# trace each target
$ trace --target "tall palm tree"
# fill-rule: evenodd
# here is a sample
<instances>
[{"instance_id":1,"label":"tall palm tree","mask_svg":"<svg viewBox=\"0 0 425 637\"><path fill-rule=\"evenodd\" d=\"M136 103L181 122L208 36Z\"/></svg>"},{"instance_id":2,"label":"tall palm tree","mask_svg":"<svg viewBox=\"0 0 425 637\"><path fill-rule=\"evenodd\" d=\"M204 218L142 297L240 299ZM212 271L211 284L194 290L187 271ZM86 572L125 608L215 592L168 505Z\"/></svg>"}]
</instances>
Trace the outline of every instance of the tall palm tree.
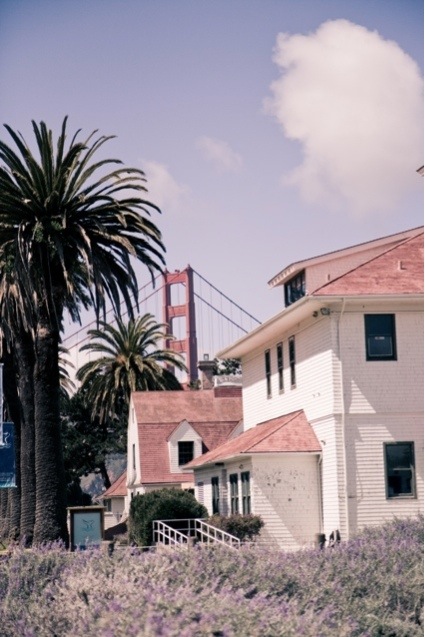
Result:
<instances>
[{"instance_id":1,"label":"tall palm tree","mask_svg":"<svg viewBox=\"0 0 425 637\"><path fill-rule=\"evenodd\" d=\"M164 262L161 235L155 224L148 218L152 210L160 210L143 197L146 190L144 172L134 168L124 168L117 159L92 160L96 154L111 137L96 137L96 130L83 142L78 141L79 130L67 144L65 117L55 148L52 131L43 123L32 122L38 158L34 156L24 138L9 126L5 126L15 145L15 150L0 140L0 263L8 264L0 273L0 278L12 272L22 291L21 303L16 311L26 317L34 340L34 366L32 371L34 400L36 491L36 512L34 540L40 542L67 537L63 461L61 452L59 398L59 350L64 312L68 311L73 320L79 320L81 308L93 307L97 318L105 314L108 298L117 314L122 302L131 316L137 296L138 285L133 265L135 259L141 261L153 277L155 271L161 271ZM0 316L9 299L0 297Z\"/></svg>"},{"instance_id":2,"label":"tall palm tree","mask_svg":"<svg viewBox=\"0 0 425 637\"><path fill-rule=\"evenodd\" d=\"M131 392L137 391L181 389L181 385L174 374L166 366L172 367L184 371L188 371L181 357L172 350L160 348L160 341L172 338L165 331L166 325L158 323L152 315L148 313L136 319L131 319L126 323L119 317L116 321L116 326L102 322L99 329L89 330L90 341L80 349L87 350L99 357L82 366L77 373L77 378L87 390L87 398L92 407L93 415L98 415L102 421L128 413L128 408Z\"/></svg>"}]
</instances>

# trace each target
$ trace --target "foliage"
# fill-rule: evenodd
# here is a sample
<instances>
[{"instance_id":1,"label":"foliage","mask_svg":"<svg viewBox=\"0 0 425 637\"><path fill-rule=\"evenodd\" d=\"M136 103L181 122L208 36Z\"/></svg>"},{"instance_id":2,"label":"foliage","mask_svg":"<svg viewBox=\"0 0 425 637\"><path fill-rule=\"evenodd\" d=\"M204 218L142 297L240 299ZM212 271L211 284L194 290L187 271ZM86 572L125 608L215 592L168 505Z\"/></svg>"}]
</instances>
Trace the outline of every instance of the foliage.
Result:
<instances>
[{"instance_id":1,"label":"foliage","mask_svg":"<svg viewBox=\"0 0 425 637\"><path fill-rule=\"evenodd\" d=\"M236 514L228 516L215 515L209 518L208 523L215 527L224 531L236 537L242 541L247 540L252 540L260 533L261 529L264 525L264 522L261 517L253 514L247 515Z\"/></svg>"},{"instance_id":2,"label":"foliage","mask_svg":"<svg viewBox=\"0 0 425 637\"><path fill-rule=\"evenodd\" d=\"M48 637L81 637L91 635L102 637L247 637L423 637L423 519L393 521L382 528L370 528L354 539L331 549L310 549L290 554L257 545L245 545L238 551L224 547L172 550L165 548L155 553L116 551L111 559L97 550L70 554L56 549L27 552L16 550L0 561L0 629L2 637Z\"/></svg>"},{"instance_id":3,"label":"foliage","mask_svg":"<svg viewBox=\"0 0 425 637\"><path fill-rule=\"evenodd\" d=\"M97 159L98 153L110 138L93 133L83 142L78 140L79 131L68 140L65 117L57 142L44 122L32 122L36 154L21 135L5 124L14 147L0 140L0 326L8 351L12 352L19 372L19 389L22 412L21 423L30 433L22 436L22 454L31 460L21 464L23 485L35 484L35 496L28 500L26 487L22 489L21 526L23 517L31 521L25 531L39 543L58 538L67 539L65 484L60 432L60 344L65 312L75 321L79 321L82 309L93 307L97 318L105 315L107 303L119 314L122 303L132 318L137 301L139 284L133 264L138 261L145 265L153 280L155 272L162 272L164 247L160 231L149 219L152 210L160 210L145 199L146 190L144 173L138 169L125 167L116 159Z\"/></svg>"},{"instance_id":4,"label":"foliage","mask_svg":"<svg viewBox=\"0 0 425 637\"><path fill-rule=\"evenodd\" d=\"M91 405L93 417L97 416L103 422L117 415L127 415L131 392L153 390L176 390L182 388L174 374L164 366L171 366L181 370L187 369L180 355L169 349L159 347L159 341L173 337L166 334L164 324L157 323L153 315L148 313L136 319L130 319L126 324L121 318L116 318L116 326L101 321L99 329L89 330L90 341L80 349L89 351L99 357L82 366L77 373L77 377L87 391L87 402Z\"/></svg>"},{"instance_id":5,"label":"foliage","mask_svg":"<svg viewBox=\"0 0 425 637\"><path fill-rule=\"evenodd\" d=\"M221 375L240 375L242 372L240 359L219 359L215 358L214 360L215 366L214 371L214 375L220 376Z\"/></svg>"},{"instance_id":6,"label":"foliage","mask_svg":"<svg viewBox=\"0 0 425 637\"><path fill-rule=\"evenodd\" d=\"M178 489L168 489L164 488L143 494L136 495L131 501L129 525L130 539L141 546L150 546L153 542L153 528L152 524L154 520L167 520L197 518L203 518L207 517L208 513L205 507L197 501L195 497L186 490Z\"/></svg>"},{"instance_id":7,"label":"foliage","mask_svg":"<svg viewBox=\"0 0 425 637\"><path fill-rule=\"evenodd\" d=\"M88 406L85 388L81 388L70 398L62 401L62 434L65 470L68 484L92 473L101 475L105 488L109 488L110 482L107 466L107 458L112 454L126 454L126 444L127 420L125 416L102 422L98 417L93 417L91 408Z\"/></svg>"}]
</instances>

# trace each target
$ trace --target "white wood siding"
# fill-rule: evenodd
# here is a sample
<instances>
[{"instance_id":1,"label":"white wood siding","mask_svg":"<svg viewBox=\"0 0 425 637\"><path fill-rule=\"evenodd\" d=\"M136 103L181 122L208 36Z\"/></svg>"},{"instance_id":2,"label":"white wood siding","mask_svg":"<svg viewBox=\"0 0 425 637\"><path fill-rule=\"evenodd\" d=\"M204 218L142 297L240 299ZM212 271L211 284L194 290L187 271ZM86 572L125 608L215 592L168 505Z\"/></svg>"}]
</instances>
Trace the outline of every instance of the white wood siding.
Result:
<instances>
[{"instance_id":1,"label":"white wood siding","mask_svg":"<svg viewBox=\"0 0 425 637\"><path fill-rule=\"evenodd\" d=\"M397 360L391 361L366 361L365 345L364 312L345 313L341 321L340 331L341 357L343 364L345 411L352 414L423 412L423 356L424 352L423 335L423 313L418 311L395 311L388 308L388 313L395 313ZM374 313L374 308L367 308L365 313Z\"/></svg>"},{"instance_id":2,"label":"white wood siding","mask_svg":"<svg viewBox=\"0 0 425 637\"><path fill-rule=\"evenodd\" d=\"M333 340L332 317L318 317L307 325L299 325L291 332L282 333L281 337L266 344L262 349L243 359L243 400L244 428L248 429L264 421L303 408L308 419L314 419L333 412L334 402L334 385L331 381L334 363L332 353ZM291 389L289 364L288 337L295 335L296 367L296 387ZM276 346L279 341L283 342L284 360L284 391L279 393L277 369ZM272 374L272 397L267 399L265 374L264 353L266 349L270 349Z\"/></svg>"},{"instance_id":3,"label":"white wood siding","mask_svg":"<svg viewBox=\"0 0 425 637\"><path fill-rule=\"evenodd\" d=\"M423 445L423 420L422 415L405 414L402 418L388 415L350 416L346 428L346 439L350 530L354 532L368 525L376 525L394 517L405 517L423 513L424 488L423 481L424 456ZM414 442L416 497L394 498L387 499L386 494L384 450L384 442Z\"/></svg>"},{"instance_id":4,"label":"white wood siding","mask_svg":"<svg viewBox=\"0 0 425 637\"><path fill-rule=\"evenodd\" d=\"M220 514L227 515L230 513L230 498L229 475L235 473L239 473L239 492L240 512L241 510L241 495L240 472L249 470L251 479L251 509L254 505L253 498L252 473L252 465L249 459L244 458L236 462L227 464L223 467L213 467L195 470L194 480L195 484L195 496L197 500L207 508L209 515L212 515L212 496L211 477L219 477L220 499ZM243 469L238 468L242 463Z\"/></svg>"},{"instance_id":5,"label":"white wood siding","mask_svg":"<svg viewBox=\"0 0 425 637\"><path fill-rule=\"evenodd\" d=\"M347 536L345 474L341 418L328 417L321 420L311 423L322 448L321 473L323 531L328 539L331 532L338 529L344 540Z\"/></svg>"},{"instance_id":6,"label":"white wood siding","mask_svg":"<svg viewBox=\"0 0 425 637\"><path fill-rule=\"evenodd\" d=\"M129 418L127 436L127 485L137 484L140 483L141 474L140 473L140 459L139 448L138 427L134 407L131 399L130 401ZM133 447L135 451L136 468L133 467Z\"/></svg>"}]
</instances>

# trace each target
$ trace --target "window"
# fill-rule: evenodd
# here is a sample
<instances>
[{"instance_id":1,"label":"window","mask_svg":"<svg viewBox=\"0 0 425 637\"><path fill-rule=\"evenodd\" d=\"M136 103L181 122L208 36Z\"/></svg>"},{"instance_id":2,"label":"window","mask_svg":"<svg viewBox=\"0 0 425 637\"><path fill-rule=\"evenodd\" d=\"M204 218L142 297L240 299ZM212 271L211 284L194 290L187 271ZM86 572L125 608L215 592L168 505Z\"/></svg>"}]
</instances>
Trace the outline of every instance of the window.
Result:
<instances>
[{"instance_id":1,"label":"window","mask_svg":"<svg viewBox=\"0 0 425 637\"><path fill-rule=\"evenodd\" d=\"M219 514L220 512L219 482L219 478L217 477L212 477L211 479L212 491L212 511L213 515L215 514Z\"/></svg>"},{"instance_id":2,"label":"window","mask_svg":"<svg viewBox=\"0 0 425 637\"><path fill-rule=\"evenodd\" d=\"M134 443L132 446L132 466L134 472L136 469L136 447Z\"/></svg>"},{"instance_id":3,"label":"window","mask_svg":"<svg viewBox=\"0 0 425 637\"><path fill-rule=\"evenodd\" d=\"M239 514L239 503L238 480L238 474L232 474L229 476L230 486L230 496L231 514Z\"/></svg>"},{"instance_id":4,"label":"window","mask_svg":"<svg viewBox=\"0 0 425 637\"><path fill-rule=\"evenodd\" d=\"M285 285L284 294L285 292L285 306L288 306L305 296L305 271L303 270L296 275L288 281Z\"/></svg>"},{"instance_id":5,"label":"window","mask_svg":"<svg viewBox=\"0 0 425 637\"><path fill-rule=\"evenodd\" d=\"M388 443L384 445L385 449L386 482L387 498L407 497L405 496L415 497L415 484L414 475L415 471L414 464L414 443L410 442L400 442L398 443Z\"/></svg>"},{"instance_id":6,"label":"window","mask_svg":"<svg viewBox=\"0 0 425 637\"><path fill-rule=\"evenodd\" d=\"M266 350L265 353L265 368L266 382L267 398L271 398L271 365L270 350Z\"/></svg>"},{"instance_id":7,"label":"window","mask_svg":"<svg viewBox=\"0 0 425 637\"><path fill-rule=\"evenodd\" d=\"M110 498L104 500L103 505L108 513L112 511L112 502Z\"/></svg>"},{"instance_id":8,"label":"window","mask_svg":"<svg viewBox=\"0 0 425 637\"><path fill-rule=\"evenodd\" d=\"M193 460L194 456L194 441L178 441L178 461L179 465L183 465Z\"/></svg>"},{"instance_id":9,"label":"window","mask_svg":"<svg viewBox=\"0 0 425 637\"><path fill-rule=\"evenodd\" d=\"M379 360L396 360L395 322L395 318L394 314L366 314L364 318L365 322L366 356L366 361Z\"/></svg>"},{"instance_id":10,"label":"window","mask_svg":"<svg viewBox=\"0 0 425 637\"><path fill-rule=\"evenodd\" d=\"M245 516L251 513L251 506L250 483L250 472L241 472L241 480L242 502L242 512Z\"/></svg>"},{"instance_id":11,"label":"window","mask_svg":"<svg viewBox=\"0 0 425 637\"><path fill-rule=\"evenodd\" d=\"M295 345L295 336L291 336L288 341L289 357L290 376L291 386L293 389L296 385L296 368Z\"/></svg>"},{"instance_id":12,"label":"window","mask_svg":"<svg viewBox=\"0 0 425 637\"><path fill-rule=\"evenodd\" d=\"M277 362L278 378L278 382L279 392L283 392L284 388L283 365L283 344L278 342L276 351L277 355Z\"/></svg>"},{"instance_id":13,"label":"window","mask_svg":"<svg viewBox=\"0 0 425 637\"><path fill-rule=\"evenodd\" d=\"M197 498L202 505L204 502L204 482L201 481L197 483L198 495L199 496Z\"/></svg>"}]
</instances>

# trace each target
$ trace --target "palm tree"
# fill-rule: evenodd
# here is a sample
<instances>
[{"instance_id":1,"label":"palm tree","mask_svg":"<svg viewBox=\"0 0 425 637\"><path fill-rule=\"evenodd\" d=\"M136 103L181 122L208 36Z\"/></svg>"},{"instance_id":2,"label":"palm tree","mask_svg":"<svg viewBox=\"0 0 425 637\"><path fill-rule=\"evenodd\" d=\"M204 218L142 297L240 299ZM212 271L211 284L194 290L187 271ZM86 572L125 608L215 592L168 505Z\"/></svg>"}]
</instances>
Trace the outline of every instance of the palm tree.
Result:
<instances>
[{"instance_id":1,"label":"palm tree","mask_svg":"<svg viewBox=\"0 0 425 637\"><path fill-rule=\"evenodd\" d=\"M151 211L160 210L143 197L146 190L144 174L138 169L119 166L122 162L115 159L93 160L94 156L111 137L96 137L96 130L83 142L77 140L80 130L67 142L65 117L55 149L52 131L43 123L32 122L38 154L38 160L22 136L6 125L17 151L0 140L0 264L6 264L0 271L0 279L10 274L23 291L16 311L27 320L33 339L34 365L32 370L34 401L36 492L36 512L34 540L40 542L67 537L63 460L61 452L59 396L59 350L64 311L74 320L79 320L81 308L94 307L97 319L105 313L108 299L117 315L122 302L132 317L138 286L133 263L136 259L145 265L153 278L154 272L162 270L164 248L158 228L148 217ZM0 317L8 302L8 296L0 296ZM19 331L9 341L19 338Z\"/></svg>"},{"instance_id":2,"label":"palm tree","mask_svg":"<svg viewBox=\"0 0 425 637\"><path fill-rule=\"evenodd\" d=\"M84 365L77 371L77 378L87 390L87 399L92 408L93 416L98 415L102 421L127 414L131 392L137 391L181 389L181 385L174 374L166 366L187 372L185 364L178 354L169 349L160 349L159 341L171 338L165 331L166 325L158 323L152 315L148 313L136 319L131 319L126 323L120 318L116 319L116 327L103 321L98 329L88 331L91 340L80 350L88 350L99 357Z\"/></svg>"}]
</instances>

